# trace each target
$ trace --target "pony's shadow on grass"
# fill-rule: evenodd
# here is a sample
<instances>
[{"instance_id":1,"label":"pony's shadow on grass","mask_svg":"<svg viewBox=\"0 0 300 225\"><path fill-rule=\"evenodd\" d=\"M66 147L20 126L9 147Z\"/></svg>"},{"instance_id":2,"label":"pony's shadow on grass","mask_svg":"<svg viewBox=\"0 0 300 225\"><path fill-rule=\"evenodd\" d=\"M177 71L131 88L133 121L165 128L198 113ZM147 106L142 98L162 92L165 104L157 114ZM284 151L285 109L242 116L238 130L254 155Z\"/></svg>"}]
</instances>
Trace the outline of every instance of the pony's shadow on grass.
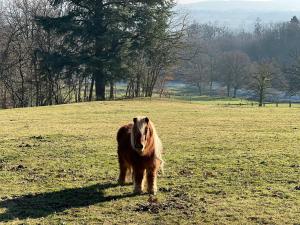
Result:
<instances>
[{"instance_id":1,"label":"pony's shadow on grass","mask_svg":"<svg viewBox=\"0 0 300 225\"><path fill-rule=\"evenodd\" d=\"M106 184L97 184L90 186L79 188L61 190L61 191L41 193L40 194L26 195L18 197L11 199L0 201L0 208L6 208L6 212L0 215L0 222L5 222L10 221L16 219L39 218L43 217L72 208L80 207L84 207L95 204L124 198L134 196L134 194L129 194L110 196L104 196L104 190L109 188L113 188L118 186L118 184L108 183Z\"/></svg>"}]
</instances>

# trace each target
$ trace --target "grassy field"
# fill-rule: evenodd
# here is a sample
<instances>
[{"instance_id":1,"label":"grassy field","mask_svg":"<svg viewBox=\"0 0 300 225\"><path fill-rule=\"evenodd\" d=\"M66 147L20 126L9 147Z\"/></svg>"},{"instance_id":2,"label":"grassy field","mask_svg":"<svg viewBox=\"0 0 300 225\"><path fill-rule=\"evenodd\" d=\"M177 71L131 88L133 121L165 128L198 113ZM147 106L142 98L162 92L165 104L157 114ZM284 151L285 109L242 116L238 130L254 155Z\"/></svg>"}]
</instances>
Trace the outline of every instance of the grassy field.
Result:
<instances>
[{"instance_id":1,"label":"grassy field","mask_svg":"<svg viewBox=\"0 0 300 225\"><path fill-rule=\"evenodd\" d=\"M24 109L6 110L0 111L0 223L21 224L246 224L300 224L300 108L272 107L260 108L248 106L223 105L215 102L197 103L152 100L144 101L102 102ZM159 191L157 201L149 199L148 195L132 196L132 185L121 187L116 184L118 170L115 135L118 128L131 120L135 115L148 115L155 123L165 148L165 174L160 176L158 182Z\"/></svg>"}]
</instances>

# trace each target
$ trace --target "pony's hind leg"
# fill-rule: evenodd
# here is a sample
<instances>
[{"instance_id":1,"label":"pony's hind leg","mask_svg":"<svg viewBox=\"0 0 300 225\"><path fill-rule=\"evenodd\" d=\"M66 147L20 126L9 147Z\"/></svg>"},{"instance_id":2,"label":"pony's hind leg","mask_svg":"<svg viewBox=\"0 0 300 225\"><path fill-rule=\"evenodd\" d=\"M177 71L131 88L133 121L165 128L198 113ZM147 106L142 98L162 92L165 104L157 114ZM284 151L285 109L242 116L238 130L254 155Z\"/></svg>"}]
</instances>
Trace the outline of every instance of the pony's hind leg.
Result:
<instances>
[{"instance_id":1,"label":"pony's hind leg","mask_svg":"<svg viewBox=\"0 0 300 225\"><path fill-rule=\"evenodd\" d=\"M130 182L128 183L133 182L133 172L131 171L133 171L131 166L130 165L127 169L126 176L126 179L125 177L126 182Z\"/></svg>"},{"instance_id":2,"label":"pony's hind leg","mask_svg":"<svg viewBox=\"0 0 300 225\"><path fill-rule=\"evenodd\" d=\"M128 167L127 166L125 161L124 163L124 160L119 159L119 170L120 168L118 182L121 185L125 185L127 172L128 171Z\"/></svg>"}]
</instances>

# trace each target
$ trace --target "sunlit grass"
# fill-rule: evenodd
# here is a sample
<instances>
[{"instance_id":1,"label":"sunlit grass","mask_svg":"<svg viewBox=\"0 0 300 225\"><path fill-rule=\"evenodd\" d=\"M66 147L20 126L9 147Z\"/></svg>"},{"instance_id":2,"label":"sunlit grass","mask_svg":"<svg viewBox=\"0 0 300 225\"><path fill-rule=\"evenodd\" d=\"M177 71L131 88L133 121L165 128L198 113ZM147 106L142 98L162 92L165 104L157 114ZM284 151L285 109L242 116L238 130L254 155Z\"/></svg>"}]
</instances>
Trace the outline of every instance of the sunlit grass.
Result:
<instances>
[{"instance_id":1,"label":"sunlit grass","mask_svg":"<svg viewBox=\"0 0 300 225\"><path fill-rule=\"evenodd\" d=\"M240 105L231 101L195 102L172 100L146 100L87 103L70 105L0 111L0 221L17 224L64 224L203 224L300 224L300 113L299 108L289 108L288 105L272 106L261 108L249 105ZM138 196L131 196L132 186L119 187L115 185L118 172L115 135L120 126L131 121L135 115L147 115L154 121L165 148L165 174L158 179L159 192L157 203L148 203L148 195Z\"/></svg>"}]
</instances>

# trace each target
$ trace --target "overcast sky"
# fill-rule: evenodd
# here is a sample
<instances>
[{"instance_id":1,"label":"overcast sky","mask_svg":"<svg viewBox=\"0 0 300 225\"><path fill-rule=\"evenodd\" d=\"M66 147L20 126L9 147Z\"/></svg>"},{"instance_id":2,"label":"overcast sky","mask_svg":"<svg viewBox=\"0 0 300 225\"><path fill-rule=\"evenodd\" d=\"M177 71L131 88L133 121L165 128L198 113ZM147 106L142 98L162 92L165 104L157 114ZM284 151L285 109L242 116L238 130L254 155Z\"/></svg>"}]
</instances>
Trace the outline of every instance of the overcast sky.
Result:
<instances>
[{"instance_id":1,"label":"overcast sky","mask_svg":"<svg viewBox=\"0 0 300 225\"><path fill-rule=\"evenodd\" d=\"M211 0L177 0L178 3L183 4L193 3L198 2L209 1ZM247 1L272 1L270 0L244 0ZM226 1L235 1L233 0L223 0Z\"/></svg>"}]
</instances>

